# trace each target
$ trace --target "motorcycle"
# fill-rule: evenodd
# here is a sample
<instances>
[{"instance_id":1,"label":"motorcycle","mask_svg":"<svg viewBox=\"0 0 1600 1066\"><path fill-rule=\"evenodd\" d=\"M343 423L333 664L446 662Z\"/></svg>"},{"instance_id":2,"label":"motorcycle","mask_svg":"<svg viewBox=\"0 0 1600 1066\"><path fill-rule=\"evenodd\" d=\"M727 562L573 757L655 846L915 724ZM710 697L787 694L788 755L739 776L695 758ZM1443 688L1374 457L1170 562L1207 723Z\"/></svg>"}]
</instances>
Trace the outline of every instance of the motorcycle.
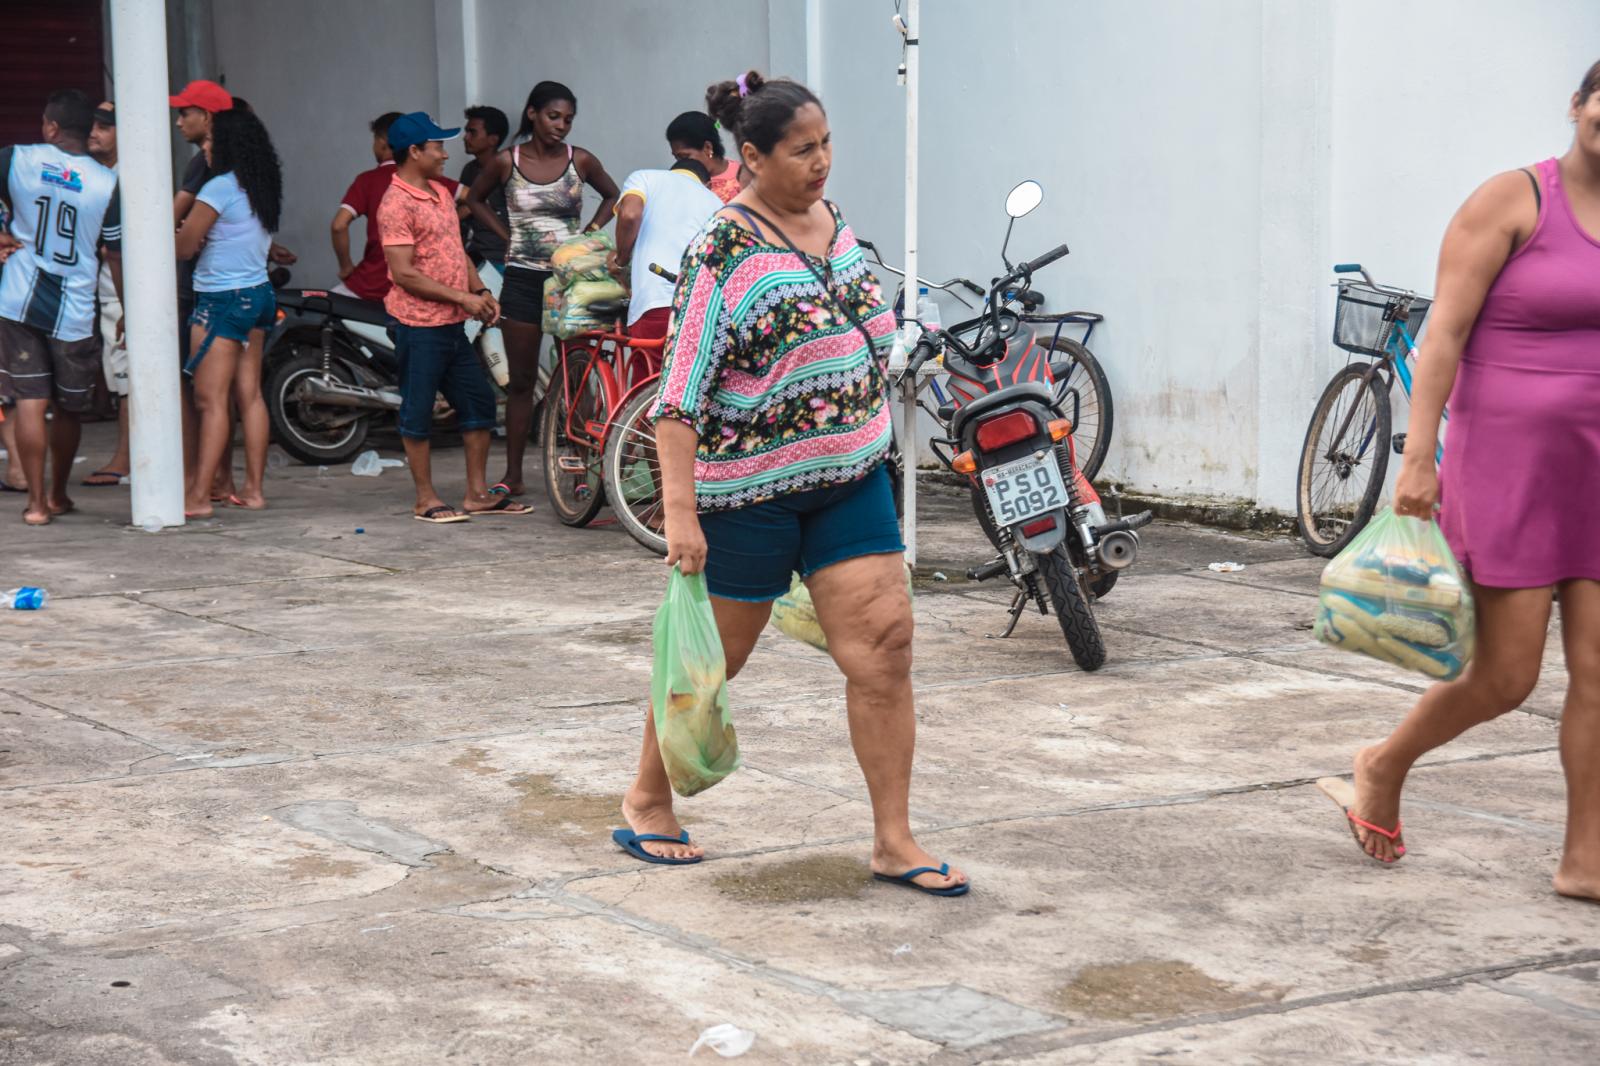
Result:
<instances>
[{"instance_id":1,"label":"motorcycle","mask_svg":"<svg viewBox=\"0 0 1600 1066\"><path fill-rule=\"evenodd\" d=\"M975 516L999 554L991 561L967 571L969 580L983 581L1004 575L1017 587L1004 636L1010 636L1029 601L1043 614L1054 612L1072 655L1082 670L1096 670L1106 661L1105 645L1090 605L1108 593L1122 571L1136 563L1140 542L1137 530L1151 523L1151 512L1109 521L1094 487L1078 467L1073 437L1074 418L1065 407L1077 397L1058 398L1053 385L1072 365L1038 342L1032 329L1012 306L1031 290L1032 274L1070 253L1065 243L1030 261L1013 266L1005 254L1015 221L1038 207L1044 193L1037 182L1025 181L1012 190L1005 204L1010 220L1001 254L1008 272L990 285L980 316L944 329L926 331L917 339L903 374L914 376L928 361L941 357L952 400L937 412L949 435L929 443L944 466L969 479Z\"/></svg>"},{"instance_id":2,"label":"motorcycle","mask_svg":"<svg viewBox=\"0 0 1600 1066\"><path fill-rule=\"evenodd\" d=\"M398 387L398 359L388 331L389 317L382 304L319 289L289 289L287 271L280 268L271 275L278 303L277 321L266 340L263 364L263 392L275 440L293 457L306 464L333 465L349 459L360 451L376 418L399 411L401 397ZM468 336L481 351L484 335L478 322L467 323Z\"/></svg>"}]
</instances>

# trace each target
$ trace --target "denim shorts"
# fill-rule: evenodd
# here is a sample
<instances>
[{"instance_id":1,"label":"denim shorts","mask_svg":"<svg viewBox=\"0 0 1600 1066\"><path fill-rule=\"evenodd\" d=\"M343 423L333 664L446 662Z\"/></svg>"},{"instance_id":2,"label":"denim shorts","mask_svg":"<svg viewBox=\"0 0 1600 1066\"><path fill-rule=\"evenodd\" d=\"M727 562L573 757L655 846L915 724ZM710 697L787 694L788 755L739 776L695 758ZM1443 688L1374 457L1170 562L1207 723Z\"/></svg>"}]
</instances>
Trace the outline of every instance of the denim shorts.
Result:
<instances>
[{"instance_id":1,"label":"denim shorts","mask_svg":"<svg viewBox=\"0 0 1600 1066\"><path fill-rule=\"evenodd\" d=\"M184 373L192 376L209 350L216 337L245 344L251 330L269 331L275 323L277 307L274 290L269 281L252 287L214 292L196 292L190 323L205 328L205 335L200 345L183 364Z\"/></svg>"},{"instance_id":2,"label":"denim shorts","mask_svg":"<svg viewBox=\"0 0 1600 1066\"><path fill-rule=\"evenodd\" d=\"M904 552L891 481L885 464L880 464L863 478L846 484L794 493L746 507L700 514L700 523L708 545L706 572L709 593L722 598L747 602L768 602L786 593L791 585L793 572L805 578L833 564L867 555Z\"/></svg>"},{"instance_id":3,"label":"denim shorts","mask_svg":"<svg viewBox=\"0 0 1600 1066\"><path fill-rule=\"evenodd\" d=\"M399 385L402 401L397 420L400 436L425 440L431 435L435 393L442 393L456 413L459 431L491 430L496 422L496 398L483 362L466 337L463 323L440 326L412 326L392 321L399 367Z\"/></svg>"}]
</instances>

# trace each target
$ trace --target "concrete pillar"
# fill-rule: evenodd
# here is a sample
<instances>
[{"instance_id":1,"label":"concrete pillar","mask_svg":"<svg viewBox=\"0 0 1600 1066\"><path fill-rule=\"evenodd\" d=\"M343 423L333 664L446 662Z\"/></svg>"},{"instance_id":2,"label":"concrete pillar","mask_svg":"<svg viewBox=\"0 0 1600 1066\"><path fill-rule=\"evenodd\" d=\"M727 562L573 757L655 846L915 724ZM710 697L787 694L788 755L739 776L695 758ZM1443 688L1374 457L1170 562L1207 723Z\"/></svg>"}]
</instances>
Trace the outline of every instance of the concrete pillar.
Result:
<instances>
[{"instance_id":1,"label":"concrete pillar","mask_svg":"<svg viewBox=\"0 0 1600 1066\"><path fill-rule=\"evenodd\" d=\"M161 0L110 0L119 142L119 173L122 217L125 326L130 365L132 522L147 528L184 525L184 475L182 455L179 369L177 362L177 301L172 212L172 160L167 150L169 121L165 5Z\"/></svg>"}]
</instances>

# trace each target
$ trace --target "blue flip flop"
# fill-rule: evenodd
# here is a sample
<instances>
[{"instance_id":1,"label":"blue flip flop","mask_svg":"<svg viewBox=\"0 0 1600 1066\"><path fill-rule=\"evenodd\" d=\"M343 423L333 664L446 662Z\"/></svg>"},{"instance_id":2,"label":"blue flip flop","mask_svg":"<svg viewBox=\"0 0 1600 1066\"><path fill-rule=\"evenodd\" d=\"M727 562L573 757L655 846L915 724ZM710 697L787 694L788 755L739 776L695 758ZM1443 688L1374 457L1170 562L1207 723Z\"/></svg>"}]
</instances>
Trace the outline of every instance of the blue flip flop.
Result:
<instances>
[{"instance_id":1,"label":"blue flip flop","mask_svg":"<svg viewBox=\"0 0 1600 1066\"><path fill-rule=\"evenodd\" d=\"M927 873L933 873L943 876L948 876L949 864L944 862L939 868L929 866L919 867L896 876L874 872L873 876L877 880L917 890L926 894L944 897L964 896L970 889L970 883L963 883L944 889L928 888L916 883L913 879Z\"/></svg>"},{"instance_id":2,"label":"blue flip flop","mask_svg":"<svg viewBox=\"0 0 1600 1066\"><path fill-rule=\"evenodd\" d=\"M685 859L664 857L652 854L639 846L641 842L659 842L685 844L690 842L688 831L684 830L679 837L675 837L658 834L638 834L627 828L620 828L613 831L612 838L617 845L634 857L647 863L667 865L687 865L701 863L703 856Z\"/></svg>"}]
</instances>

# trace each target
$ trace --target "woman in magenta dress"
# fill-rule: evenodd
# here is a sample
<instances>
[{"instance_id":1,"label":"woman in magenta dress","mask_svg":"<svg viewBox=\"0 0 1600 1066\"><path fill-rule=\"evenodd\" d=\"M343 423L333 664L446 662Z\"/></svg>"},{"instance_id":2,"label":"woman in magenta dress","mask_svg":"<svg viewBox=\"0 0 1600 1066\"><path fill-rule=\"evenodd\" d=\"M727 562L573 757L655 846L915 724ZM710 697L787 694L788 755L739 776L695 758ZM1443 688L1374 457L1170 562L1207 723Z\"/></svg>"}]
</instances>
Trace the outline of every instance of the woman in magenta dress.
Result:
<instances>
[{"instance_id":1,"label":"woman in magenta dress","mask_svg":"<svg viewBox=\"0 0 1600 1066\"><path fill-rule=\"evenodd\" d=\"M1600 901L1600 63L1594 64L1570 102L1575 140L1564 156L1495 176L1474 192L1452 221L1443 240L1432 319L1421 349L1405 453L1394 494L1396 512L1426 518L1439 506L1442 530L1473 582L1478 614L1477 656L1460 679L1431 687L1388 739L1355 755L1355 801L1348 811L1366 854L1388 863L1406 854L1400 830L1400 796L1406 775L1418 758L1471 728L1521 706L1538 680L1553 598L1558 599L1569 683L1559 735L1569 801L1565 845L1553 884L1564 895ZM1436 441L1447 396L1450 416L1442 467L1435 472Z\"/></svg>"}]
</instances>

